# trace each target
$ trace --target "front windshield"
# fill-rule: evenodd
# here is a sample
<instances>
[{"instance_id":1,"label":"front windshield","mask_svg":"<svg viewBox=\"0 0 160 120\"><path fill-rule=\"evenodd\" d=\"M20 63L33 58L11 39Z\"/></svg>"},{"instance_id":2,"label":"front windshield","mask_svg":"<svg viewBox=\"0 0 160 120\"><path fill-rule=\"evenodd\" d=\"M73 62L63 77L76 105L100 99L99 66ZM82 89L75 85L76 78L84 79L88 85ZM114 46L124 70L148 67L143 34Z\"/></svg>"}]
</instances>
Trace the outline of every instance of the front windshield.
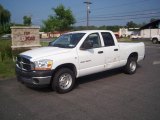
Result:
<instances>
[{"instance_id":1,"label":"front windshield","mask_svg":"<svg viewBox=\"0 0 160 120\"><path fill-rule=\"evenodd\" d=\"M64 48L74 48L85 34L86 33L70 33L68 34L64 34L57 39L51 43L50 42L50 46Z\"/></svg>"}]
</instances>

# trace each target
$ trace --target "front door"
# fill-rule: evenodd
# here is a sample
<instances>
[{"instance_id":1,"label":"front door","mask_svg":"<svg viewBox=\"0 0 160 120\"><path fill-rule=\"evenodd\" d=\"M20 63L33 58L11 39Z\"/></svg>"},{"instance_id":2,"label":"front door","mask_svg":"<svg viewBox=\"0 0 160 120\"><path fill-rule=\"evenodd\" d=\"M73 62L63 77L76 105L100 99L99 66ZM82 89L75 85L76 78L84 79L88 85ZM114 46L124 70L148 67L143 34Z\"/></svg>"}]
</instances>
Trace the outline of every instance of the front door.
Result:
<instances>
[{"instance_id":1,"label":"front door","mask_svg":"<svg viewBox=\"0 0 160 120\"><path fill-rule=\"evenodd\" d=\"M89 42L93 43L93 47L89 49L84 49L86 50L80 49L78 50L79 62L79 76L82 76L98 72L103 71L104 69L105 60L104 49L102 46L101 41L99 35L99 33L93 33L89 35L84 42L81 47L82 49L85 42L89 41Z\"/></svg>"}]
</instances>

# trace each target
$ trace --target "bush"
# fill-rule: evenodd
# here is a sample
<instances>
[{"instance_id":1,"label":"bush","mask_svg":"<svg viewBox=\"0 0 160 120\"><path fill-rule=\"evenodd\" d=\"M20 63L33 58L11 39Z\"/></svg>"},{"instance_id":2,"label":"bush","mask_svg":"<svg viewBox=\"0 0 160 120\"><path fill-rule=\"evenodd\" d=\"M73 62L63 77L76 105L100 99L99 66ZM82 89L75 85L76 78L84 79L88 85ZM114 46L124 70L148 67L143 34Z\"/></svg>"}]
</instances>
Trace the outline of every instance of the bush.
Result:
<instances>
[{"instance_id":1,"label":"bush","mask_svg":"<svg viewBox=\"0 0 160 120\"><path fill-rule=\"evenodd\" d=\"M15 59L18 54L25 51L29 50L29 48L23 49L25 48L21 49L16 49L12 51L11 44L11 40L4 40L0 39L0 79L10 78L15 77ZM49 44L44 42L44 43L42 44L47 45Z\"/></svg>"},{"instance_id":2,"label":"bush","mask_svg":"<svg viewBox=\"0 0 160 120\"><path fill-rule=\"evenodd\" d=\"M8 41L2 40L1 44L0 45L0 55L2 63L5 59L11 59L12 57L12 51L10 43Z\"/></svg>"}]
</instances>

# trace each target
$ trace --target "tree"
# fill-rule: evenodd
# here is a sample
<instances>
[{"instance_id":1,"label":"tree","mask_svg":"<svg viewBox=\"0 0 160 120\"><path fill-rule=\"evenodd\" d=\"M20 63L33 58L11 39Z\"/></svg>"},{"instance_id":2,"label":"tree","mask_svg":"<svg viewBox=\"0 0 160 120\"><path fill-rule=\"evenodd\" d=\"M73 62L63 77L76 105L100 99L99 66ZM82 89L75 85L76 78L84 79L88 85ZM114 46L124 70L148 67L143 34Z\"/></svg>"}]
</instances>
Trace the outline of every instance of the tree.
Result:
<instances>
[{"instance_id":1,"label":"tree","mask_svg":"<svg viewBox=\"0 0 160 120\"><path fill-rule=\"evenodd\" d=\"M6 9L0 4L0 34L8 32L9 29L10 31L9 27L10 29L10 20L11 16L10 12Z\"/></svg>"},{"instance_id":2,"label":"tree","mask_svg":"<svg viewBox=\"0 0 160 120\"><path fill-rule=\"evenodd\" d=\"M87 29L94 30L98 29L101 30L110 30L114 32L118 32L120 27L121 28L124 26L113 25L115 26L108 26L104 25L102 26L97 27L99 26L88 26L90 27L84 26L75 26L74 25L73 30L89 30Z\"/></svg>"},{"instance_id":3,"label":"tree","mask_svg":"<svg viewBox=\"0 0 160 120\"><path fill-rule=\"evenodd\" d=\"M47 32L52 31L62 31L69 30L71 28L71 24L72 26L75 22L75 19L73 15L72 16L72 11L70 9L66 9L63 5L61 5L56 8L52 8L53 12L54 10L55 15L53 16L49 16L49 18L47 20L43 21L43 25L44 24L42 28L43 30Z\"/></svg>"},{"instance_id":4,"label":"tree","mask_svg":"<svg viewBox=\"0 0 160 120\"><path fill-rule=\"evenodd\" d=\"M150 21L151 22L153 22L159 19L154 18L151 18Z\"/></svg>"},{"instance_id":5,"label":"tree","mask_svg":"<svg viewBox=\"0 0 160 120\"><path fill-rule=\"evenodd\" d=\"M99 29L102 30L107 30L107 26L103 25L104 26L100 26Z\"/></svg>"},{"instance_id":6,"label":"tree","mask_svg":"<svg viewBox=\"0 0 160 120\"><path fill-rule=\"evenodd\" d=\"M32 21L31 23L31 17L29 16L24 16L23 19L23 24L25 25L29 25L27 26L31 25Z\"/></svg>"},{"instance_id":7,"label":"tree","mask_svg":"<svg viewBox=\"0 0 160 120\"><path fill-rule=\"evenodd\" d=\"M129 28L134 28L138 27L138 25L132 21L128 22L127 21L126 27Z\"/></svg>"}]
</instances>

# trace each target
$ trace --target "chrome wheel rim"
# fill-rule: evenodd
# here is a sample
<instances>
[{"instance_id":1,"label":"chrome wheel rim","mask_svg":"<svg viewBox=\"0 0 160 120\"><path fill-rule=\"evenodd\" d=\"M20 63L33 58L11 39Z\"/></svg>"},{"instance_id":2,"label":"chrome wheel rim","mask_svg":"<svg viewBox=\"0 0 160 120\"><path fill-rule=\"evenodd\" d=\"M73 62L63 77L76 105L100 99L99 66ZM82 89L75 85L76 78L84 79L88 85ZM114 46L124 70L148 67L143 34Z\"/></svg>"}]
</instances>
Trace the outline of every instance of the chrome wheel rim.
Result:
<instances>
[{"instance_id":1,"label":"chrome wheel rim","mask_svg":"<svg viewBox=\"0 0 160 120\"><path fill-rule=\"evenodd\" d=\"M130 64L130 69L133 73L136 69L136 62L134 61L133 60Z\"/></svg>"},{"instance_id":2,"label":"chrome wheel rim","mask_svg":"<svg viewBox=\"0 0 160 120\"><path fill-rule=\"evenodd\" d=\"M153 43L156 43L155 39L154 41L153 39Z\"/></svg>"},{"instance_id":3,"label":"chrome wheel rim","mask_svg":"<svg viewBox=\"0 0 160 120\"><path fill-rule=\"evenodd\" d=\"M62 74L59 79L59 84L60 88L65 90L66 89L67 89L71 86L72 82L72 76L70 74L66 73L64 74Z\"/></svg>"},{"instance_id":4,"label":"chrome wheel rim","mask_svg":"<svg viewBox=\"0 0 160 120\"><path fill-rule=\"evenodd\" d=\"M157 40L155 39L153 39L153 43L156 44L157 42Z\"/></svg>"}]
</instances>

